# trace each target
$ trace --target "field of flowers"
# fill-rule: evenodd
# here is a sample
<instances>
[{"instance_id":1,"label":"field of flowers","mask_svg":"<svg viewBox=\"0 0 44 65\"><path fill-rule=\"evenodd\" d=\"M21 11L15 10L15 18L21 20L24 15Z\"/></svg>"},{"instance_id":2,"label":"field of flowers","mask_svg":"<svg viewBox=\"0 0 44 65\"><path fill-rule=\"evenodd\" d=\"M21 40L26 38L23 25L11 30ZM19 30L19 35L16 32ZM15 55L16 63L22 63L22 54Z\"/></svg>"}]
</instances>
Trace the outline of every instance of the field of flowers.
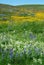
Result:
<instances>
[{"instance_id":1,"label":"field of flowers","mask_svg":"<svg viewBox=\"0 0 44 65\"><path fill-rule=\"evenodd\" d=\"M23 17L22 15L20 16L14 16L16 15L11 16L11 19L18 22L18 21L22 22L20 21L27 21L31 22L36 21L44 21L44 11L42 12L43 11L34 12L30 10L28 14L27 13L27 17L25 13L24 13Z\"/></svg>"},{"instance_id":2,"label":"field of flowers","mask_svg":"<svg viewBox=\"0 0 44 65\"><path fill-rule=\"evenodd\" d=\"M44 21L42 22L34 22L36 21L32 22L28 22L26 21L21 23L17 23L10 21L11 22L7 21L5 22L0 22L0 65L44 65Z\"/></svg>"}]
</instances>

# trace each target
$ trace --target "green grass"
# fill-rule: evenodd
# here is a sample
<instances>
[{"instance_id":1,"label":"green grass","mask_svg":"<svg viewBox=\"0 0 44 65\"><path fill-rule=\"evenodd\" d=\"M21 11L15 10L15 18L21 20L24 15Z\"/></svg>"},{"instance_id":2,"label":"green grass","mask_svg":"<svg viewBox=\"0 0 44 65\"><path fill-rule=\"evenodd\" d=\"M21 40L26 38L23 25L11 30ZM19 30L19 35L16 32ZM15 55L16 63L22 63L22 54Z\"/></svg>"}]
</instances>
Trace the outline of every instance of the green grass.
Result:
<instances>
[{"instance_id":1,"label":"green grass","mask_svg":"<svg viewBox=\"0 0 44 65\"><path fill-rule=\"evenodd\" d=\"M42 22L38 21L32 21L34 22L25 21L23 22L22 20L20 24L17 20L17 24L16 21L12 20L11 17L12 16L28 16L29 13L29 17L30 16L34 17L35 16L35 12L40 12L38 11L43 12L44 10L44 5L28 5L14 6L8 5L0 4L0 65L44 65L44 20L40 21ZM8 22L8 23L5 22L9 21ZM28 12L29 11L31 12ZM4 22L6 23L3 23Z\"/></svg>"},{"instance_id":2,"label":"green grass","mask_svg":"<svg viewBox=\"0 0 44 65\"><path fill-rule=\"evenodd\" d=\"M8 64L13 65L44 65L44 22L26 22L19 24L14 23L10 23L3 25L5 24L1 24L0 27L0 65L10 65Z\"/></svg>"}]
</instances>

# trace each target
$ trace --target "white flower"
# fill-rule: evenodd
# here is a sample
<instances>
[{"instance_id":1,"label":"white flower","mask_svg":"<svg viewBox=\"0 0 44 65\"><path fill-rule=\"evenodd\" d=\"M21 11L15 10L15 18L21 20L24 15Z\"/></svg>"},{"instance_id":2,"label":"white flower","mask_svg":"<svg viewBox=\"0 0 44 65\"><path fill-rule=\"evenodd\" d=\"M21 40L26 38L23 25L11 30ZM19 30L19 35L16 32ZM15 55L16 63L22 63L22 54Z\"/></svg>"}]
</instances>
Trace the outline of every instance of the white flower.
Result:
<instances>
[{"instance_id":1,"label":"white flower","mask_svg":"<svg viewBox=\"0 0 44 65\"><path fill-rule=\"evenodd\" d=\"M10 39L11 43L13 43L13 41L14 40Z\"/></svg>"},{"instance_id":2,"label":"white flower","mask_svg":"<svg viewBox=\"0 0 44 65\"><path fill-rule=\"evenodd\" d=\"M38 59L33 58L33 62L35 62L36 64L37 60Z\"/></svg>"},{"instance_id":3,"label":"white flower","mask_svg":"<svg viewBox=\"0 0 44 65\"><path fill-rule=\"evenodd\" d=\"M42 63L42 59L38 59L38 61L41 65Z\"/></svg>"},{"instance_id":4,"label":"white flower","mask_svg":"<svg viewBox=\"0 0 44 65\"><path fill-rule=\"evenodd\" d=\"M27 48L26 44L24 47L25 48Z\"/></svg>"},{"instance_id":5,"label":"white flower","mask_svg":"<svg viewBox=\"0 0 44 65\"><path fill-rule=\"evenodd\" d=\"M15 44L21 44L23 42L21 41L16 41Z\"/></svg>"},{"instance_id":6,"label":"white flower","mask_svg":"<svg viewBox=\"0 0 44 65\"><path fill-rule=\"evenodd\" d=\"M14 46L11 44L9 44L8 47L11 48Z\"/></svg>"},{"instance_id":7,"label":"white flower","mask_svg":"<svg viewBox=\"0 0 44 65\"><path fill-rule=\"evenodd\" d=\"M13 33L17 32L15 31L14 29Z\"/></svg>"},{"instance_id":8,"label":"white flower","mask_svg":"<svg viewBox=\"0 0 44 65\"><path fill-rule=\"evenodd\" d=\"M1 43L1 47L4 47L3 43L2 45Z\"/></svg>"},{"instance_id":9,"label":"white flower","mask_svg":"<svg viewBox=\"0 0 44 65\"><path fill-rule=\"evenodd\" d=\"M30 43L33 43L32 39L31 41L30 39Z\"/></svg>"},{"instance_id":10,"label":"white flower","mask_svg":"<svg viewBox=\"0 0 44 65\"><path fill-rule=\"evenodd\" d=\"M9 62L8 65L11 65Z\"/></svg>"}]
</instances>

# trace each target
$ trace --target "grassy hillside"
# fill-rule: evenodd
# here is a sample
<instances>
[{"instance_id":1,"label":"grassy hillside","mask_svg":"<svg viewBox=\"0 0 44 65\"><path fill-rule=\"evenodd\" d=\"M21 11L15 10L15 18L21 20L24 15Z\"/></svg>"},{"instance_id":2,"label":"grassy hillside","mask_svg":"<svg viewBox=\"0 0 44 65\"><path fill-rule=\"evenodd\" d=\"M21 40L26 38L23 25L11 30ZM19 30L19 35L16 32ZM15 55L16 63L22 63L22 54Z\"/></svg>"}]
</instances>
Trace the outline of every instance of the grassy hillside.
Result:
<instances>
[{"instance_id":1,"label":"grassy hillside","mask_svg":"<svg viewBox=\"0 0 44 65\"><path fill-rule=\"evenodd\" d=\"M44 5L27 5L15 6L8 5L0 4L0 15L2 13L6 14L6 13L10 14L11 13L15 13L13 14L19 16L20 14L24 13L28 15L30 12L31 10L32 12L43 11L44 13ZM19 15L16 13L19 12Z\"/></svg>"},{"instance_id":2,"label":"grassy hillside","mask_svg":"<svg viewBox=\"0 0 44 65\"><path fill-rule=\"evenodd\" d=\"M28 5L14 6L2 4L0 4L0 65L44 65L44 5Z\"/></svg>"},{"instance_id":3,"label":"grassy hillside","mask_svg":"<svg viewBox=\"0 0 44 65\"><path fill-rule=\"evenodd\" d=\"M26 20L27 21L43 21L44 19L44 5L27 5L15 6L8 5L0 4L0 22L1 20L5 21L6 20L10 20L11 19L13 21L22 21L20 20L24 21Z\"/></svg>"}]
</instances>

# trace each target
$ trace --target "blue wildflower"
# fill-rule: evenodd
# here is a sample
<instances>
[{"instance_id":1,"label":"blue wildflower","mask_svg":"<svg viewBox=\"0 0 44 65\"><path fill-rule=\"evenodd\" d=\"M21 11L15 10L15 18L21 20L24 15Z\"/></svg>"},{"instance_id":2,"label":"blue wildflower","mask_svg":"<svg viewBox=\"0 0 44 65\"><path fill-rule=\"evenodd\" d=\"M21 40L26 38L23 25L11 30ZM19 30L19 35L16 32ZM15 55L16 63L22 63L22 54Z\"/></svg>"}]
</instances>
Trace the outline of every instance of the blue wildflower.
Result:
<instances>
[{"instance_id":1,"label":"blue wildflower","mask_svg":"<svg viewBox=\"0 0 44 65\"><path fill-rule=\"evenodd\" d=\"M9 52L10 59L13 58L13 49L10 49Z\"/></svg>"},{"instance_id":2,"label":"blue wildflower","mask_svg":"<svg viewBox=\"0 0 44 65\"><path fill-rule=\"evenodd\" d=\"M34 34L30 33L29 37L30 35L30 39L35 39L36 37Z\"/></svg>"}]
</instances>

